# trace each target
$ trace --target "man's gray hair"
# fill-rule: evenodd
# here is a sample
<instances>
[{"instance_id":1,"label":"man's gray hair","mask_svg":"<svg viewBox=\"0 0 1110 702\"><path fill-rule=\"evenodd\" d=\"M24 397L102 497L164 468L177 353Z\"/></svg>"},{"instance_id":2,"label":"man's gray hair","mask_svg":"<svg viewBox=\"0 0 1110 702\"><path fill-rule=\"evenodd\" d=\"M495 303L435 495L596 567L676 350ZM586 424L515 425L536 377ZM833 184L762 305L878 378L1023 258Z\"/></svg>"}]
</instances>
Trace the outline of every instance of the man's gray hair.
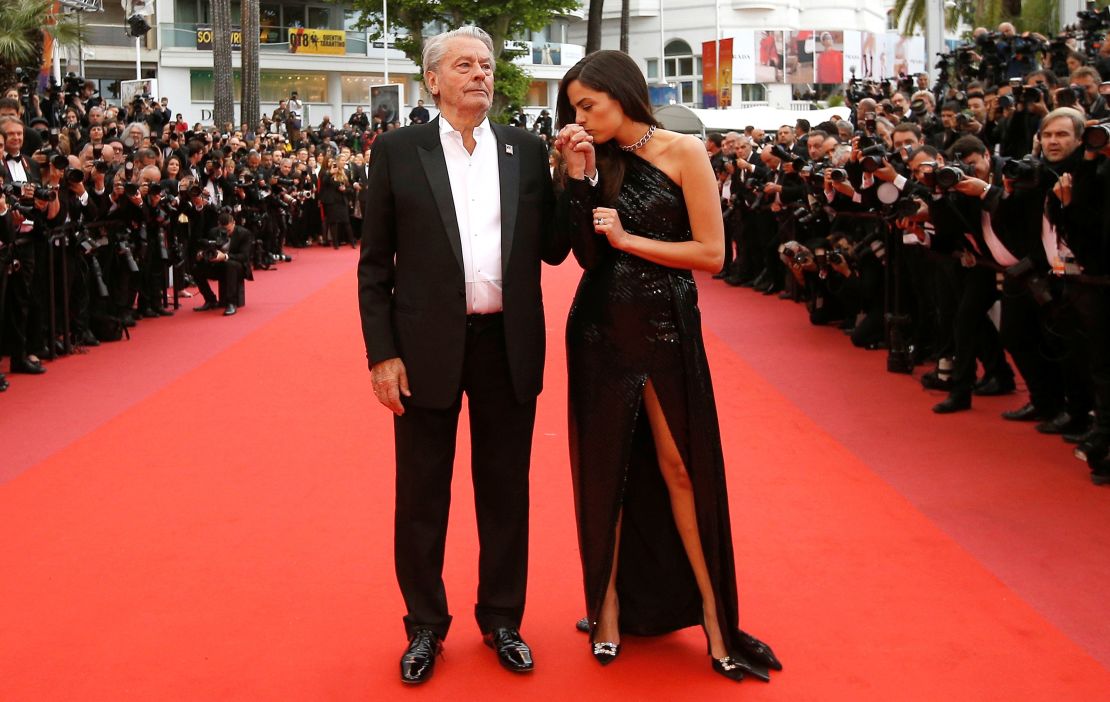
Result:
<instances>
[{"instance_id":1,"label":"man's gray hair","mask_svg":"<svg viewBox=\"0 0 1110 702\"><path fill-rule=\"evenodd\" d=\"M1082 113L1075 109L1070 107L1060 107L1050 112L1042 119L1038 130L1038 134L1043 134L1043 130L1050 122L1061 118L1069 120L1072 125L1073 134L1077 137L1081 136L1086 126L1086 119Z\"/></svg>"},{"instance_id":2,"label":"man's gray hair","mask_svg":"<svg viewBox=\"0 0 1110 702\"><path fill-rule=\"evenodd\" d=\"M452 39L459 38L472 38L481 41L487 48L492 59L494 51L492 39L486 31L476 26L465 26L442 33L425 40L422 55L422 71L438 71L440 63L445 55L447 43Z\"/></svg>"}]
</instances>

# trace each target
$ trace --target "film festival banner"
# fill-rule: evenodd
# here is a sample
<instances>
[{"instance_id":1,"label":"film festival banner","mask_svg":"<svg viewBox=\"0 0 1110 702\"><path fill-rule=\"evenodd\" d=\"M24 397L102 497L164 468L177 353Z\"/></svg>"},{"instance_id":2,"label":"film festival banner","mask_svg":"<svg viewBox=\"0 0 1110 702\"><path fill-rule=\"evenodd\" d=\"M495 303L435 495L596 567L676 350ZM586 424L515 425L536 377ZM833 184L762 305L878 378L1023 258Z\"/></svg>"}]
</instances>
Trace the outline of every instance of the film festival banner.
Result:
<instances>
[{"instance_id":1,"label":"film festival banner","mask_svg":"<svg viewBox=\"0 0 1110 702\"><path fill-rule=\"evenodd\" d=\"M775 30L761 30L759 31L738 31L734 37L735 49L734 83L742 84L765 83L784 83L784 49L785 37L784 32Z\"/></svg>"},{"instance_id":2,"label":"film festival banner","mask_svg":"<svg viewBox=\"0 0 1110 702\"><path fill-rule=\"evenodd\" d=\"M344 55L346 51L346 32L341 30L329 30L298 28L290 28L288 35L290 53L324 55Z\"/></svg>"},{"instance_id":3,"label":"film festival banner","mask_svg":"<svg viewBox=\"0 0 1110 702\"><path fill-rule=\"evenodd\" d=\"M702 61L703 89L702 104L703 108L731 107L733 78L733 38L703 42Z\"/></svg>"}]
</instances>

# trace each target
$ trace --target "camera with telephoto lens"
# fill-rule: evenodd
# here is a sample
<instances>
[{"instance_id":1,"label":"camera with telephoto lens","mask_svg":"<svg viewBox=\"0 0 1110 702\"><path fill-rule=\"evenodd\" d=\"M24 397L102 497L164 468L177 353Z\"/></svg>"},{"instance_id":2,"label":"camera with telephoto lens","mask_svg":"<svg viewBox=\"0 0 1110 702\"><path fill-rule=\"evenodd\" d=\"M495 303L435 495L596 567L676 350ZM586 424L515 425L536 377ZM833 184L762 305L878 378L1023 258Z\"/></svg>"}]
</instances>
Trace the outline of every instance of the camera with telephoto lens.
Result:
<instances>
[{"instance_id":1,"label":"camera with telephoto lens","mask_svg":"<svg viewBox=\"0 0 1110 702\"><path fill-rule=\"evenodd\" d=\"M139 186L135 183L131 182L125 182L123 188L125 197L135 197L140 194L139 190Z\"/></svg>"},{"instance_id":2,"label":"camera with telephoto lens","mask_svg":"<svg viewBox=\"0 0 1110 702\"><path fill-rule=\"evenodd\" d=\"M1099 151L1106 147L1110 140L1110 123L1102 122L1098 124L1088 126L1083 130L1082 140L1085 148L1090 151Z\"/></svg>"},{"instance_id":3,"label":"camera with telephoto lens","mask_svg":"<svg viewBox=\"0 0 1110 702\"><path fill-rule=\"evenodd\" d=\"M57 195L56 191L49 187L43 186L35 186L34 199L39 201L52 202L57 199Z\"/></svg>"},{"instance_id":4,"label":"camera with telephoto lens","mask_svg":"<svg viewBox=\"0 0 1110 702\"><path fill-rule=\"evenodd\" d=\"M933 173L933 179L936 187L942 191L947 191L952 189L965 178L973 174L971 167L959 161L953 161L947 165L937 168Z\"/></svg>"},{"instance_id":5,"label":"camera with telephoto lens","mask_svg":"<svg viewBox=\"0 0 1110 702\"><path fill-rule=\"evenodd\" d=\"M864 172L869 173L873 173L882 167L887 156L887 152L883 143L874 143L862 149L860 163Z\"/></svg>"},{"instance_id":6,"label":"camera with telephoto lens","mask_svg":"<svg viewBox=\"0 0 1110 702\"><path fill-rule=\"evenodd\" d=\"M72 185L83 183L85 179L85 175L84 171L78 168L71 168L66 170L65 177L66 182Z\"/></svg>"},{"instance_id":7,"label":"camera with telephoto lens","mask_svg":"<svg viewBox=\"0 0 1110 702\"><path fill-rule=\"evenodd\" d=\"M107 162L103 160L97 159L93 163L94 170L99 173L105 174L109 171L109 166Z\"/></svg>"},{"instance_id":8,"label":"camera with telephoto lens","mask_svg":"<svg viewBox=\"0 0 1110 702\"><path fill-rule=\"evenodd\" d=\"M824 174L827 174L830 179L834 182L844 182L848 180L848 173L844 168L829 167L824 170Z\"/></svg>"},{"instance_id":9,"label":"camera with telephoto lens","mask_svg":"<svg viewBox=\"0 0 1110 702\"><path fill-rule=\"evenodd\" d=\"M780 144L774 144L771 148L771 154L783 161L789 162L793 160L794 154Z\"/></svg>"}]
</instances>

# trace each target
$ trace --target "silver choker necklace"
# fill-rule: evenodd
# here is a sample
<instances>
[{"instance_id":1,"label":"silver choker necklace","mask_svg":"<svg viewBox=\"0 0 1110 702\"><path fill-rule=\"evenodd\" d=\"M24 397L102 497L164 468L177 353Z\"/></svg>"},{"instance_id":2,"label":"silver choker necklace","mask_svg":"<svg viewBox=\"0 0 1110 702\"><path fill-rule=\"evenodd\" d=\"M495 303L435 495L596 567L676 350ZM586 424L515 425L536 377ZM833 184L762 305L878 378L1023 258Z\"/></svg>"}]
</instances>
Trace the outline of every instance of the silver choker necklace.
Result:
<instances>
[{"instance_id":1,"label":"silver choker necklace","mask_svg":"<svg viewBox=\"0 0 1110 702\"><path fill-rule=\"evenodd\" d=\"M646 133L636 142L630 145L620 145L620 149L627 152L633 152L640 149L645 146L652 137L656 129L656 125L650 125Z\"/></svg>"}]
</instances>

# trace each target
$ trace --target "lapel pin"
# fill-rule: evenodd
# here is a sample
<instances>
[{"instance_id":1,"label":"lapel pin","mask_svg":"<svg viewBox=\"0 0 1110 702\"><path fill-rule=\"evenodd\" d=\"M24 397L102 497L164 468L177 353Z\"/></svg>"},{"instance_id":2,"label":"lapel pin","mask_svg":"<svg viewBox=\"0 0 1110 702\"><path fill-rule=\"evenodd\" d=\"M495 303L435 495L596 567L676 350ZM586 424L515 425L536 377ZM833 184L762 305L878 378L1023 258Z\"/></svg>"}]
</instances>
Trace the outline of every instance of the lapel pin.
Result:
<instances>
[{"instance_id":1,"label":"lapel pin","mask_svg":"<svg viewBox=\"0 0 1110 702\"><path fill-rule=\"evenodd\" d=\"M508 155L512 156L514 152L514 148L513 145L507 144L505 146L505 153Z\"/></svg>"}]
</instances>

